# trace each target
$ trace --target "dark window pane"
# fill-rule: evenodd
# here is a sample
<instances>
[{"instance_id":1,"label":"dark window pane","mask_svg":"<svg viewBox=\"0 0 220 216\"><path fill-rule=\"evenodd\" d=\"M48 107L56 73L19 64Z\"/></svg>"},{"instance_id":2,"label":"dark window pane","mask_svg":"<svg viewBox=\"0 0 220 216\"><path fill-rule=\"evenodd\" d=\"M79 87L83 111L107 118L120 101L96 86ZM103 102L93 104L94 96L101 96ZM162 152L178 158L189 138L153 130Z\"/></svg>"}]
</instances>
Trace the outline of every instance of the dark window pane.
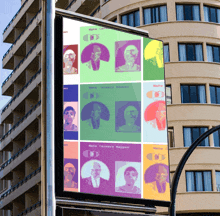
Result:
<instances>
[{"instance_id":1,"label":"dark window pane","mask_svg":"<svg viewBox=\"0 0 220 216\"><path fill-rule=\"evenodd\" d=\"M122 18L122 24L127 25L128 25L127 19L127 15L123 15Z\"/></svg>"},{"instance_id":2,"label":"dark window pane","mask_svg":"<svg viewBox=\"0 0 220 216\"><path fill-rule=\"evenodd\" d=\"M185 5L184 9L185 11L185 20L192 20L192 6L190 5Z\"/></svg>"},{"instance_id":3,"label":"dark window pane","mask_svg":"<svg viewBox=\"0 0 220 216\"><path fill-rule=\"evenodd\" d=\"M212 191L212 183L211 178L212 180L211 176L211 172L209 171L205 171L203 172L204 184L203 182L204 186L204 191Z\"/></svg>"},{"instance_id":4,"label":"dark window pane","mask_svg":"<svg viewBox=\"0 0 220 216\"><path fill-rule=\"evenodd\" d=\"M211 102L212 104L216 104L216 98L215 87L214 86L210 86L210 92Z\"/></svg>"},{"instance_id":5,"label":"dark window pane","mask_svg":"<svg viewBox=\"0 0 220 216\"><path fill-rule=\"evenodd\" d=\"M187 190L188 192L193 191L195 191L194 176L194 172L191 172L187 171L186 174L186 178Z\"/></svg>"},{"instance_id":6,"label":"dark window pane","mask_svg":"<svg viewBox=\"0 0 220 216\"><path fill-rule=\"evenodd\" d=\"M199 128L192 128L192 143L200 136L200 132Z\"/></svg>"},{"instance_id":7,"label":"dark window pane","mask_svg":"<svg viewBox=\"0 0 220 216\"><path fill-rule=\"evenodd\" d=\"M220 147L220 139L219 135L220 131L219 130L213 133L214 145L216 147Z\"/></svg>"},{"instance_id":8,"label":"dark window pane","mask_svg":"<svg viewBox=\"0 0 220 216\"><path fill-rule=\"evenodd\" d=\"M214 62L219 62L219 47L213 47L213 50L214 54L213 52L214 56L213 54L214 60Z\"/></svg>"},{"instance_id":9,"label":"dark window pane","mask_svg":"<svg viewBox=\"0 0 220 216\"><path fill-rule=\"evenodd\" d=\"M189 147L192 143L192 139L191 128L185 127L183 129L184 143L184 147Z\"/></svg>"},{"instance_id":10,"label":"dark window pane","mask_svg":"<svg viewBox=\"0 0 220 216\"><path fill-rule=\"evenodd\" d=\"M210 8L210 21L213 22L217 22L216 11L216 9L214 8Z\"/></svg>"},{"instance_id":11,"label":"dark window pane","mask_svg":"<svg viewBox=\"0 0 220 216\"><path fill-rule=\"evenodd\" d=\"M156 18L156 22L159 22L159 8L157 7L155 8Z\"/></svg>"},{"instance_id":12,"label":"dark window pane","mask_svg":"<svg viewBox=\"0 0 220 216\"><path fill-rule=\"evenodd\" d=\"M183 103L189 103L190 102L189 97L189 89L187 85L182 85L181 88L182 102Z\"/></svg>"},{"instance_id":13,"label":"dark window pane","mask_svg":"<svg viewBox=\"0 0 220 216\"><path fill-rule=\"evenodd\" d=\"M128 18L129 16L129 26L135 27L134 26L134 14L132 13L130 14L129 14Z\"/></svg>"},{"instance_id":14,"label":"dark window pane","mask_svg":"<svg viewBox=\"0 0 220 216\"><path fill-rule=\"evenodd\" d=\"M196 182L196 191L203 191L203 183L202 172L195 172Z\"/></svg>"},{"instance_id":15,"label":"dark window pane","mask_svg":"<svg viewBox=\"0 0 220 216\"><path fill-rule=\"evenodd\" d=\"M208 137L204 140L203 140L199 146L209 146L209 138ZM200 136L208 130L208 128L206 127L201 127L200 130Z\"/></svg>"},{"instance_id":16,"label":"dark window pane","mask_svg":"<svg viewBox=\"0 0 220 216\"><path fill-rule=\"evenodd\" d=\"M149 8L145 9L144 10L144 24L148 24L152 23L151 14L151 9Z\"/></svg>"},{"instance_id":17,"label":"dark window pane","mask_svg":"<svg viewBox=\"0 0 220 216\"><path fill-rule=\"evenodd\" d=\"M155 23L156 21L156 8L152 8L152 23Z\"/></svg>"},{"instance_id":18,"label":"dark window pane","mask_svg":"<svg viewBox=\"0 0 220 216\"><path fill-rule=\"evenodd\" d=\"M197 93L198 95L197 90L197 86L190 86L190 102L193 103L198 103L198 100Z\"/></svg>"},{"instance_id":19,"label":"dark window pane","mask_svg":"<svg viewBox=\"0 0 220 216\"><path fill-rule=\"evenodd\" d=\"M194 61L195 60L194 45L190 44L188 44L187 47L187 60L190 61Z\"/></svg>"},{"instance_id":20,"label":"dark window pane","mask_svg":"<svg viewBox=\"0 0 220 216\"><path fill-rule=\"evenodd\" d=\"M217 104L220 104L220 87L216 87L217 99Z\"/></svg>"},{"instance_id":21,"label":"dark window pane","mask_svg":"<svg viewBox=\"0 0 220 216\"><path fill-rule=\"evenodd\" d=\"M139 11L136 11L135 14L135 26L140 26L140 18Z\"/></svg>"}]
</instances>

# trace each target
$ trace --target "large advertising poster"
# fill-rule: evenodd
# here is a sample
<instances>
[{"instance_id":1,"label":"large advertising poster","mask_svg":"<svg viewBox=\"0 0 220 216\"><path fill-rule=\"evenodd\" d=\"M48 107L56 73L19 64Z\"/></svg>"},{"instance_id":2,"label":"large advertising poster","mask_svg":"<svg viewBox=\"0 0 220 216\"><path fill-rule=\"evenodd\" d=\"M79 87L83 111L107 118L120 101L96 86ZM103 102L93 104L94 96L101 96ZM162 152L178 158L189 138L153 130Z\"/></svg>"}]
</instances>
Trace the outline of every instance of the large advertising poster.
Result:
<instances>
[{"instance_id":1,"label":"large advertising poster","mask_svg":"<svg viewBox=\"0 0 220 216\"><path fill-rule=\"evenodd\" d=\"M163 45L160 41L81 22L64 18L63 27L63 100L64 148L63 163L64 185L63 191L103 195L118 197L134 198L161 201L170 201L170 192L167 129L164 73L163 50Z\"/></svg>"}]
</instances>

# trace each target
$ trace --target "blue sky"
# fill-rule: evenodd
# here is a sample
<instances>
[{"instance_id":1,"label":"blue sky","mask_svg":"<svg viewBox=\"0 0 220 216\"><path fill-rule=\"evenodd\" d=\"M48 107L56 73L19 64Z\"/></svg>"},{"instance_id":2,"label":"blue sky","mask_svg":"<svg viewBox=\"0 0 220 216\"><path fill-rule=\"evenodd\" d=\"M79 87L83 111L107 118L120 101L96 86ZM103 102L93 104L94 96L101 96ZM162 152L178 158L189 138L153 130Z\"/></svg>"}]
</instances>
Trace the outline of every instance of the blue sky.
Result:
<instances>
[{"instance_id":1,"label":"blue sky","mask_svg":"<svg viewBox=\"0 0 220 216\"><path fill-rule=\"evenodd\" d=\"M6 70L2 68L2 58L3 56L7 51L10 48L11 44L3 43L3 36L2 34L5 28L8 24L19 9L21 6L21 0L0 0L0 109L2 109L7 103L10 99L11 97L6 96L2 96L1 86L3 82L11 72L11 70Z\"/></svg>"}]
</instances>

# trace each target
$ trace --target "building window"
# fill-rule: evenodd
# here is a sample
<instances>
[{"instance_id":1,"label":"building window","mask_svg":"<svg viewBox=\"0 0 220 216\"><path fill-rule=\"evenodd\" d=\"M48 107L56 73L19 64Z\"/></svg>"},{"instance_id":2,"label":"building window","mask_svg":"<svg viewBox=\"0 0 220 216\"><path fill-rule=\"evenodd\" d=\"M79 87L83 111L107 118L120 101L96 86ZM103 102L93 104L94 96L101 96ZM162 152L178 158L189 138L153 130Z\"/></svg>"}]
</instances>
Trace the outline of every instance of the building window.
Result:
<instances>
[{"instance_id":1,"label":"building window","mask_svg":"<svg viewBox=\"0 0 220 216\"><path fill-rule=\"evenodd\" d=\"M172 104L172 100L171 89L171 85L167 85L166 88L166 101L167 105L168 105Z\"/></svg>"},{"instance_id":2,"label":"building window","mask_svg":"<svg viewBox=\"0 0 220 216\"><path fill-rule=\"evenodd\" d=\"M218 86L210 86L210 93L211 103L214 104L220 104L220 87Z\"/></svg>"},{"instance_id":3,"label":"building window","mask_svg":"<svg viewBox=\"0 0 220 216\"><path fill-rule=\"evenodd\" d=\"M212 182L211 171L186 171L186 182L187 192L196 191L212 191Z\"/></svg>"},{"instance_id":4,"label":"building window","mask_svg":"<svg viewBox=\"0 0 220 216\"><path fill-rule=\"evenodd\" d=\"M199 5L186 5L188 4L181 5L177 4L179 5L176 5L176 15L177 21L186 20L190 20L199 21L201 20L200 15L200 9Z\"/></svg>"},{"instance_id":5,"label":"building window","mask_svg":"<svg viewBox=\"0 0 220 216\"><path fill-rule=\"evenodd\" d=\"M166 22L167 20L167 6L158 6L156 7L146 8L143 10L144 16L144 24L148 24L160 22Z\"/></svg>"},{"instance_id":6,"label":"building window","mask_svg":"<svg viewBox=\"0 0 220 216\"><path fill-rule=\"evenodd\" d=\"M219 64L220 60L220 47L217 46L207 45L207 58L208 62L218 62Z\"/></svg>"},{"instance_id":7,"label":"building window","mask_svg":"<svg viewBox=\"0 0 220 216\"><path fill-rule=\"evenodd\" d=\"M203 53L202 44L179 44L179 61L203 61Z\"/></svg>"},{"instance_id":8,"label":"building window","mask_svg":"<svg viewBox=\"0 0 220 216\"><path fill-rule=\"evenodd\" d=\"M206 6L204 6L204 18L206 22L211 22L220 23L220 9L218 8Z\"/></svg>"},{"instance_id":9,"label":"building window","mask_svg":"<svg viewBox=\"0 0 220 216\"><path fill-rule=\"evenodd\" d=\"M184 147L188 147L192 145L192 144L197 138L208 130L208 127L183 127L184 146ZM209 138L207 137L206 139L201 142L199 146L209 146Z\"/></svg>"},{"instance_id":10,"label":"building window","mask_svg":"<svg viewBox=\"0 0 220 216\"><path fill-rule=\"evenodd\" d=\"M164 61L165 63L170 61L169 50L169 45L167 44L165 45L164 46Z\"/></svg>"},{"instance_id":11,"label":"building window","mask_svg":"<svg viewBox=\"0 0 220 216\"><path fill-rule=\"evenodd\" d=\"M215 132L214 131L213 136L214 146L216 147L220 147L220 130L219 130Z\"/></svg>"},{"instance_id":12,"label":"building window","mask_svg":"<svg viewBox=\"0 0 220 216\"><path fill-rule=\"evenodd\" d=\"M216 171L216 189L219 193L220 191L220 171Z\"/></svg>"},{"instance_id":13,"label":"building window","mask_svg":"<svg viewBox=\"0 0 220 216\"><path fill-rule=\"evenodd\" d=\"M140 26L140 19L139 10L137 11L132 12L128 14L126 14L121 16L121 20L122 24L134 27L139 26Z\"/></svg>"},{"instance_id":14,"label":"building window","mask_svg":"<svg viewBox=\"0 0 220 216\"><path fill-rule=\"evenodd\" d=\"M206 103L206 96L205 85L181 85L181 102L184 103Z\"/></svg>"},{"instance_id":15,"label":"building window","mask_svg":"<svg viewBox=\"0 0 220 216\"><path fill-rule=\"evenodd\" d=\"M169 145L170 147L174 147L174 128L173 127L169 127L168 130L168 139Z\"/></svg>"},{"instance_id":16,"label":"building window","mask_svg":"<svg viewBox=\"0 0 220 216\"><path fill-rule=\"evenodd\" d=\"M117 18L116 18L111 21L117 23Z\"/></svg>"}]
</instances>

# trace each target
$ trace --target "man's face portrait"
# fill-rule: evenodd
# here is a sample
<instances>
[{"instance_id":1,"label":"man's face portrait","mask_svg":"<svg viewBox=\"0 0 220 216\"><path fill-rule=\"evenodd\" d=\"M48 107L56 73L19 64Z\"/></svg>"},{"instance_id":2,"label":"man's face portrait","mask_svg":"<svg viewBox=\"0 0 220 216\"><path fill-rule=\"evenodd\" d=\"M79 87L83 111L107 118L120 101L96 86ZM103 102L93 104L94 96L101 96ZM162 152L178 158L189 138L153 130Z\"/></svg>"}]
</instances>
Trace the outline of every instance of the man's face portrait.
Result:
<instances>
[{"instance_id":1,"label":"man's face portrait","mask_svg":"<svg viewBox=\"0 0 220 216\"><path fill-rule=\"evenodd\" d=\"M91 57L95 62L100 60L101 54L101 48L99 46L95 45L94 44L93 51Z\"/></svg>"},{"instance_id":2,"label":"man's face portrait","mask_svg":"<svg viewBox=\"0 0 220 216\"><path fill-rule=\"evenodd\" d=\"M73 51L69 49L70 50L67 50L64 54L64 63L69 66L72 66L75 61L76 56L74 52L75 51Z\"/></svg>"},{"instance_id":3,"label":"man's face portrait","mask_svg":"<svg viewBox=\"0 0 220 216\"><path fill-rule=\"evenodd\" d=\"M139 113L135 107L133 106L129 106L125 109L124 113L124 117L126 121L127 122L134 123L137 119Z\"/></svg>"},{"instance_id":4,"label":"man's face portrait","mask_svg":"<svg viewBox=\"0 0 220 216\"><path fill-rule=\"evenodd\" d=\"M75 168L73 165L74 164L68 163L64 166L64 173L65 179L66 179L70 181L72 181L73 178L75 174L76 169Z\"/></svg>"},{"instance_id":5,"label":"man's face portrait","mask_svg":"<svg viewBox=\"0 0 220 216\"><path fill-rule=\"evenodd\" d=\"M64 117L65 123L69 124L73 124L72 123L75 117L74 111L72 110L65 110L64 113Z\"/></svg>"},{"instance_id":6,"label":"man's face portrait","mask_svg":"<svg viewBox=\"0 0 220 216\"><path fill-rule=\"evenodd\" d=\"M95 178L100 178L101 171L101 167L99 163L95 162L94 161L93 168L91 170L91 174L93 177L93 178L97 179Z\"/></svg>"},{"instance_id":7,"label":"man's face portrait","mask_svg":"<svg viewBox=\"0 0 220 216\"><path fill-rule=\"evenodd\" d=\"M138 175L137 171L131 170L129 171L130 170L125 171L124 176L127 186L128 185L134 185L137 179Z\"/></svg>"},{"instance_id":8,"label":"man's face portrait","mask_svg":"<svg viewBox=\"0 0 220 216\"><path fill-rule=\"evenodd\" d=\"M161 166L158 167L158 173L157 171L155 179L160 183L165 183L166 181L167 175L168 177L167 169L165 167Z\"/></svg>"},{"instance_id":9,"label":"man's face portrait","mask_svg":"<svg viewBox=\"0 0 220 216\"><path fill-rule=\"evenodd\" d=\"M127 46L124 52L124 57L126 62L130 63L134 63L138 55L138 51L136 47L134 45L130 45L128 46Z\"/></svg>"},{"instance_id":10,"label":"man's face portrait","mask_svg":"<svg viewBox=\"0 0 220 216\"><path fill-rule=\"evenodd\" d=\"M101 112L101 108L98 104L94 104L93 106L92 117L96 120L100 119Z\"/></svg>"}]
</instances>

